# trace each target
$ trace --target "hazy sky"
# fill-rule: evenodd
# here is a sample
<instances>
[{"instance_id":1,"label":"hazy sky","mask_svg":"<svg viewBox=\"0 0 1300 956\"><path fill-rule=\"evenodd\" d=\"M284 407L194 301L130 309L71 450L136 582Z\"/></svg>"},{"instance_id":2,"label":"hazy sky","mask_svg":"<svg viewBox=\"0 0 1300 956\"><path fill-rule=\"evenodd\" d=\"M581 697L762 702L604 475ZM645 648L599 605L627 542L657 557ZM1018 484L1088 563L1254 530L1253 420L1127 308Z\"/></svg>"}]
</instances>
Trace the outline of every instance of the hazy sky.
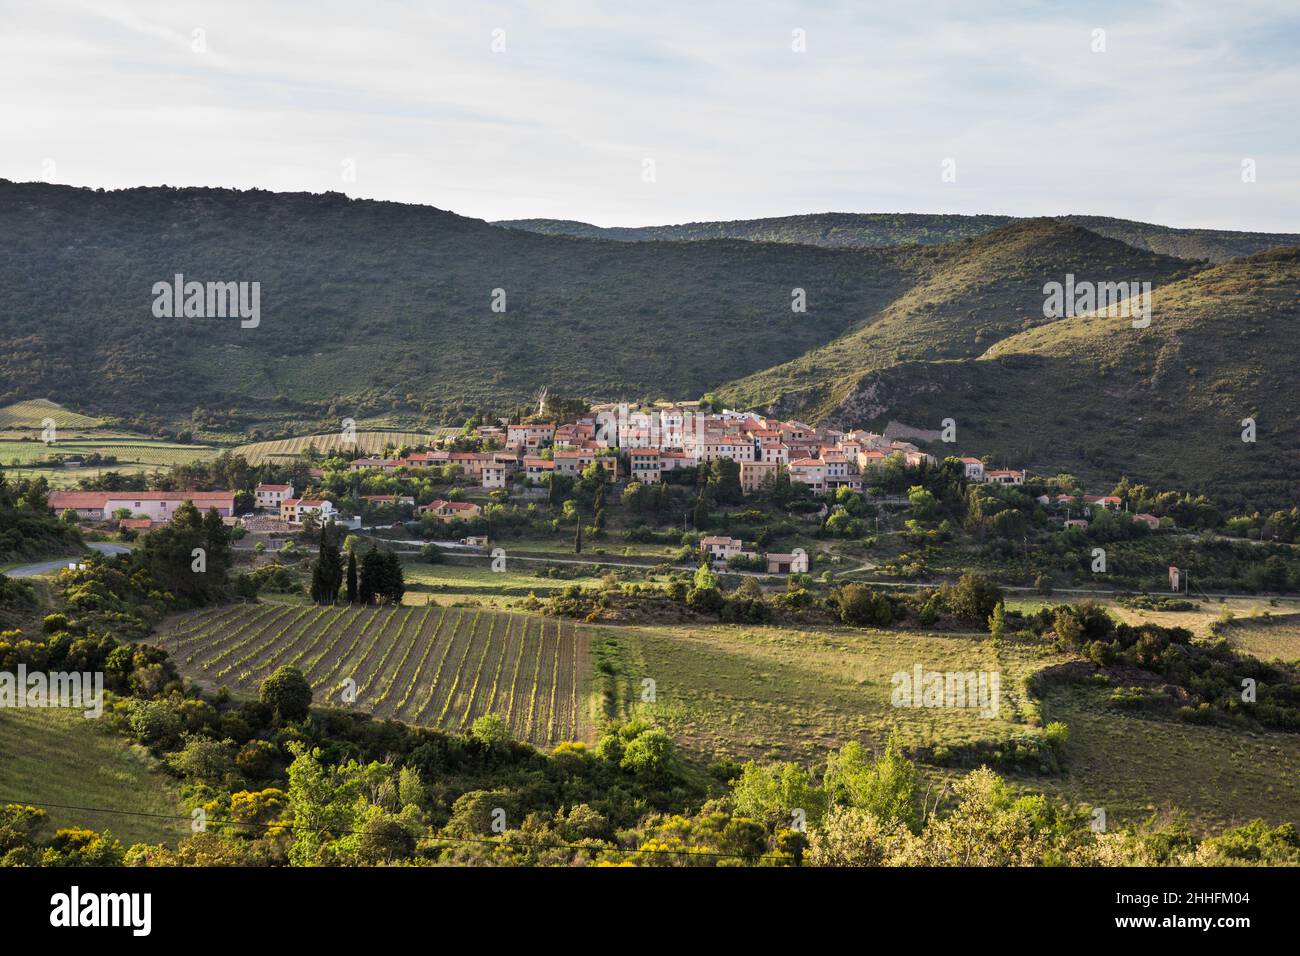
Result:
<instances>
[{"instance_id":1,"label":"hazy sky","mask_svg":"<svg viewBox=\"0 0 1300 956\"><path fill-rule=\"evenodd\" d=\"M1093 213L1187 226L1300 231L1300 4L1296 0L1066 4L1043 2L676 2L314 2L0 0L0 177L94 186L205 185L320 191L429 204L481 218L556 217L620 226L828 211L1034 214ZM1258 181L1242 182L1244 159L1254 160ZM955 160L956 182L942 182L942 162ZM795 30L805 31L806 53L793 50ZM654 160L655 182L642 181L646 159ZM1104 30L1105 52L1093 52L1097 29Z\"/></svg>"}]
</instances>

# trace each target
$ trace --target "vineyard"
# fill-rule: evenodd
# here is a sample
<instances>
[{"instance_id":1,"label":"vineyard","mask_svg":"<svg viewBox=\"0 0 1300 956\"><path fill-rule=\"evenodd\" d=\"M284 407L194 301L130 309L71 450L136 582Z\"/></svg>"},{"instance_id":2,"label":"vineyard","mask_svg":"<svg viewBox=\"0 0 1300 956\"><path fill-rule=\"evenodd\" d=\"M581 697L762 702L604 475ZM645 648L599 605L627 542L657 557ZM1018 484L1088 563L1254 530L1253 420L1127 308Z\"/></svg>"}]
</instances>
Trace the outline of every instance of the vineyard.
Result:
<instances>
[{"instance_id":1,"label":"vineyard","mask_svg":"<svg viewBox=\"0 0 1300 956\"><path fill-rule=\"evenodd\" d=\"M18 428L41 429L47 419L52 419L58 428L95 428L101 424L99 420L68 410L57 404L46 400L28 400L14 403L0 408L0 428Z\"/></svg>"},{"instance_id":2,"label":"vineyard","mask_svg":"<svg viewBox=\"0 0 1300 956\"><path fill-rule=\"evenodd\" d=\"M571 622L474 608L411 606L376 608L259 604L228 606L173 618L161 631L156 642L168 650L182 672L209 687L225 686L236 692L255 692L263 679L285 664L300 669L311 683L318 703L344 704L347 692L355 692L353 705L380 717L455 731L467 729L475 718L492 712L504 718L516 738L543 745L590 736L584 687L589 661L589 633Z\"/></svg>"},{"instance_id":3,"label":"vineyard","mask_svg":"<svg viewBox=\"0 0 1300 956\"><path fill-rule=\"evenodd\" d=\"M276 463L299 457L311 446L324 453L346 448L370 455L382 453L388 445L425 445L437 439L457 434L459 430L450 428L436 428L426 431L415 432L403 431L358 431L345 441L341 432L330 433L259 442L235 448L235 454L241 455L251 464Z\"/></svg>"}]
</instances>

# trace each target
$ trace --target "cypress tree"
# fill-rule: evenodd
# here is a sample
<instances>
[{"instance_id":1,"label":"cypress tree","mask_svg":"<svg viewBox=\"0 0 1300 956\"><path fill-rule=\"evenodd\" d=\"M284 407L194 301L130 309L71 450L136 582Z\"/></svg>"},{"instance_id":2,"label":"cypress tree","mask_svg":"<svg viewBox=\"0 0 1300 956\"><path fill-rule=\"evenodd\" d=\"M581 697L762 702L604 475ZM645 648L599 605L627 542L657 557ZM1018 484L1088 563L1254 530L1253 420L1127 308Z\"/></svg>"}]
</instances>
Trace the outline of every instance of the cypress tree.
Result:
<instances>
[{"instance_id":1,"label":"cypress tree","mask_svg":"<svg viewBox=\"0 0 1300 956\"><path fill-rule=\"evenodd\" d=\"M355 553L350 552L348 561L347 572L347 592L349 602L355 604L360 603L358 589L358 573Z\"/></svg>"},{"instance_id":2,"label":"cypress tree","mask_svg":"<svg viewBox=\"0 0 1300 956\"><path fill-rule=\"evenodd\" d=\"M597 488L594 501L594 507L593 524L598 532L603 531L605 522L605 483L601 482Z\"/></svg>"}]
</instances>

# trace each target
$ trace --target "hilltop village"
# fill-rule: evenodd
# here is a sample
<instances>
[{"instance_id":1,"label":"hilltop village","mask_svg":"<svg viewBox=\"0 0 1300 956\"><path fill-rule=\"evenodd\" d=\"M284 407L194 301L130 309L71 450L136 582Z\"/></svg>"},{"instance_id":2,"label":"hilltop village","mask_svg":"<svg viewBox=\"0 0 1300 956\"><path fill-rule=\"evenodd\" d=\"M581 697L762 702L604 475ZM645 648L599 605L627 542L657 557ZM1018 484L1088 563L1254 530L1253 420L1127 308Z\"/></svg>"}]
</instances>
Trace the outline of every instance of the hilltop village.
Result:
<instances>
[{"instance_id":1,"label":"hilltop village","mask_svg":"<svg viewBox=\"0 0 1300 956\"><path fill-rule=\"evenodd\" d=\"M645 405L599 404L561 420L540 407L533 416L473 423L421 446L388 447L386 454L349 457L346 441L324 456L313 448L292 464L260 467L255 485L250 471L234 469L226 487L181 480L172 491L156 487L50 492L50 510L132 536L167 522L187 500L270 546L328 523L342 530L393 535L390 528L482 552L507 528L504 515L489 523L490 510L506 502L551 504L579 526L584 505L601 533L605 495L628 506L653 526L678 522L679 531L691 531L690 554L713 565L776 574L806 573L812 569L802 538L761 532L753 522L766 514L778 523L772 499L799 499L801 513L813 515L838 537L865 534L864 509L870 505L925 512L925 485L959 476L961 486L1022 488L1027 479L1025 470L992 467L984 460L970 456L939 458L911 442L864 430L841 431L747 412L708 408L703 402L663 402ZM1057 478L1029 479L1036 489L1032 501L1060 529L1086 529L1098 511L1126 511L1129 503L1116 495L1085 495L1077 488L1063 490ZM753 542L731 534L732 521L709 522L710 502L736 506L761 499L747 510ZM1136 511L1130 519L1153 530L1173 527L1172 518ZM785 549L761 546L774 537L784 537Z\"/></svg>"}]
</instances>

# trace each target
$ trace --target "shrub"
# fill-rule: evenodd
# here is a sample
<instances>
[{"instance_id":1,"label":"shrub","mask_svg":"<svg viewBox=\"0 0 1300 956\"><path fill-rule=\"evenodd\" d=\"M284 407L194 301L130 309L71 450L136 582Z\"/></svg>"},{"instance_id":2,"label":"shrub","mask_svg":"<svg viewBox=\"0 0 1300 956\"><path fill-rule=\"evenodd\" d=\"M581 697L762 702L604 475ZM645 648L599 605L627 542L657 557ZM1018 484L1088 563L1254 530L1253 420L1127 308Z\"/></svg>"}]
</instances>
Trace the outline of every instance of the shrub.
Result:
<instances>
[{"instance_id":1,"label":"shrub","mask_svg":"<svg viewBox=\"0 0 1300 956\"><path fill-rule=\"evenodd\" d=\"M264 680L259 691L259 697L262 703L270 707L277 716L284 720L298 720L307 716L312 702L312 688L300 670L286 665L279 668L269 677Z\"/></svg>"}]
</instances>

